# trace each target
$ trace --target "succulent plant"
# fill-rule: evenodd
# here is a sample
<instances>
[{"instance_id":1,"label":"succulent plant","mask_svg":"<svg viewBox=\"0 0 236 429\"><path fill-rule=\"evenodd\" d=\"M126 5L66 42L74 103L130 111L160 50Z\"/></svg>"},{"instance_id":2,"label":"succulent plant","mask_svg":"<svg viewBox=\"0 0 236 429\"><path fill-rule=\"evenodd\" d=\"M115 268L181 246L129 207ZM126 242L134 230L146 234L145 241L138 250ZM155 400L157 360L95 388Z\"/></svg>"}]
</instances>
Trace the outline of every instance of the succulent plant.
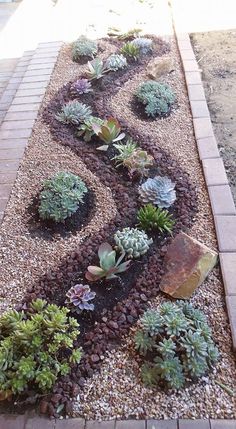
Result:
<instances>
[{"instance_id":1,"label":"succulent plant","mask_svg":"<svg viewBox=\"0 0 236 429\"><path fill-rule=\"evenodd\" d=\"M80 177L68 172L59 172L52 178L44 182L43 186L43 190L40 194L39 201L40 199L39 209L38 209L40 218L45 219L50 219L56 222L62 222L76 212L80 205L83 201L83 197L88 191L87 187Z\"/></svg>"},{"instance_id":2,"label":"succulent plant","mask_svg":"<svg viewBox=\"0 0 236 429\"><path fill-rule=\"evenodd\" d=\"M124 230L119 230L115 233L114 238L117 247L119 251L123 252L130 258L138 258L143 255L148 251L149 247L153 242L153 240L148 238L147 234L143 231L136 228L131 228L127 227L122 229Z\"/></svg>"},{"instance_id":3,"label":"succulent plant","mask_svg":"<svg viewBox=\"0 0 236 429\"><path fill-rule=\"evenodd\" d=\"M158 207L156 207L149 203L143 207L139 209L138 214L137 212L137 217L139 224L138 224L142 229L146 231L150 230L154 230L156 229L163 233L163 232L167 231L165 232L171 233L175 222L172 218L172 215L168 211Z\"/></svg>"},{"instance_id":4,"label":"succulent plant","mask_svg":"<svg viewBox=\"0 0 236 429\"><path fill-rule=\"evenodd\" d=\"M168 302L161 305L158 310L147 310L140 320L141 327L136 333L134 338L135 346L144 360L141 370L142 379L144 383L151 386L156 385L171 388L178 389L184 386L186 379L191 379L195 380L209 371L218 359L219 355L211 336L211 331L206 321L204 314L190 304L180 301L175 303ZM207 336L204 334L208 332Z\"/></svg>"},{"instance_id":5,"label":"succulent plant","mask_svg":"<svg viewBox=\"0 0 236 429\"><path fill-rule=\"evenodd\" d=\"M67 296L65 303L70 307L72 311L76 312L78 314L82 313L85 310L89 311L93 311L94 309L94 304L89 303L89 301L91 301L95 298L96 294L95 292L91 291L90 286L81 284L76 284L75 286L71 287L67 293L66 294L66 298Z\"/></svg>"},{"instance_id":6,"label":"succulent plant","mask_svg":"<svg viewBox=\"0 0 236 429\"><path fill-rule=\"evenodd\" d=\"M151 39L141 37L137 37L139 38L134 39L131 43L139 48L140 54L145 55L151 52L152 50L152 44L153 44Z\"/></svg>"},{"instance_id":7,"label":"succulent plant","mask_svg":"<svg viewBox=\"0 0 236 429\"><path fill-rule=\"evenodd\" d=\"M125 137L125 133L120 133L121 129L119 122L114 118L111 117L106 120L105 119L101 125L100 125L93 123L92 127L94 131L94 132L98 137L101 140L106 144L104 145L103 145L97 148L99 150L106 151L111 143L116 142L121 140Z\"/></svg>"},{"instance_id":8,"label":"succulent plant","mask_svg":"<svg viewBox=\"0 0 236 429\"><path fill-rule=\"evenodd\" d=\"M120 49L120 53L124 55L125 57L129 59L134 60L136 61L140 55L140 51L139 47L135 45L131 42L128 42L123 45L124 46Z\"/></svg>"},{"instance_id":9,"label":"succulent plant","mask_svg":"<svg viewBox=\"0 0 236 429\"><path fill-rule=\"evenodd\" d=\"M72 84L71 84L70 88L70 92L72 96L76 96L91 92L93 91L91 85L91 83L87 80L89 79L80 78L82 79L79 79Z\"/></svg>"},{"instance_id":10,"label":"succulent plant","mask_svg":"<svg viewBox=\"0 0 236 429\"><path fill-rule=\"evenodd\" d=\"M127 61L125 57L121 54L111 54L108 58L106 62L106 68L112 71L116 71L123 68L127 67Z\"/></svg>"},{"instance_id":11,"label":"succulent plant","mask_svg":"<svg viewBox=\"0 0 236 429\"><path fill-rule=\"evenodd\" d=\"M90 116L87 120L85 120L83 124L80 125L77 131L76 135L79 137L83 136L85 142L90 142L92 138L95 133L93 128L93 124L96 124L100 126L103 124L104 120L103 120L100 118L94 116Z\"/></svg>"},{"instance_id":12,"label":"succulent plant","mask_svg":"<svg viewBox=\"0 0 236 429\"><path fill-rule=\"evenodd\" d=\"M72 50L72 55L73 61L77 61L82 57L91 57L93 58L97 53L98 48L97 43L98 42L88 39L86 36L82 35L74 42Z\"/></svg>"},{"instance_id":13,"label":"succulent plant","mask_svg":"<svg viewBox=\"0 0 236 429\"><path fill-rule=\"evenodd\" d=\"M144 150L140 149L136 149L129 157L124 160L123 165L128 168L131 177L135 174L142 176L146 174L148 170L148 167L152 166L154 163L154 158L150 155Z\"/></svg>"},{"instance_id":14,"label":"succulent plant","mask_svg":"<svg viewBox=\"0 0 236 429\"><path fill-rule=\"evenodd\" d=\"M87 70L85 72L89 80L97 80L103 77L106 72L108 72L108 70L103 62L103 60L99 58L97 58L92 61L89 61Z\"/></svg>"},{"instance_id":15,"label":"succulent plant","mask_svg":"<svg viewBox=\"0 0 236 429\"><path fill-rule=\"evenodd\" d=\"M151 203L161 208L167 208L171 206L175 202L176 198L175 185L168 177L164 176L156 176L153 178L148 178L139 188L139 192L140 198L143 203Z\"/></svg>"},{"instance_id":16,"label":"succulent plant","mask_svg":"<svg viewBox=\"0 0 236 429\"><path fill-rule=\"evenodd\" d=\"M134 142L131 138L127 140L126 143L121 144L123 143L114 144L114 146L118 151L119 153L112 158L116 162L116 166L118 167L122 165L126 159L130 157L137 148L137 144L138 143Z\"/></svg>"},{"instance_id":17,"label":"succulent plant","mask_svg":"<svg viewBox=\"0 0 236 429\"><path fill-rule=\"evenodd\" d=\"M125 33L121 33L117 28L110 28L108 34L111 37L116 37L120 40L127 41L132 40L138 36L141 31L142 33L142 29L136 28L134 28Z\"/></svg>"},{"instance_id":18,"label":"succulent plant","mask_svg":"<svg viewBox=\"0 0 236 429\"><path fill-rule=\"evenodd\" d=\"M130 261L126 261L121 263L124 258L125 254L123 253L116 262L116 251L112 249L111 245L108 243L102 243L98 250L98 255L100 263L100 266L89 266L85 275L86 279L90 281L96 281L104 278L107 280L113 279L117 277L117 274L124 272L129 268Z\"/></svg>"},{"instance_id":19,"label":"succulent plant","mask_svg":"<svg viewBox=\"0 0 236 429\"><path fill-rule=\"evenodd\" d=\"M155 81L146 81L139 86L136 92L136 97L141 103L145 105L145 111L147 115L152 117L161 116L165 116L169 113L172 106L175 100L175 96L171 88L167 84L163 84Z\"/></svg>"},{"instance_id":20,"label":"succulent plant","mask_svg":"<svg viewBox=\"0 0 236 429\"><path fill-rule=\"evenodd\" d=\"M63 106L61 112L56 115L56 119L64 124L68 124L77 125L83 122L89 118L92 114L91 108L88 106L76 100L72 100L74 101L70 101Z\"/></svg>"}]
</instances>

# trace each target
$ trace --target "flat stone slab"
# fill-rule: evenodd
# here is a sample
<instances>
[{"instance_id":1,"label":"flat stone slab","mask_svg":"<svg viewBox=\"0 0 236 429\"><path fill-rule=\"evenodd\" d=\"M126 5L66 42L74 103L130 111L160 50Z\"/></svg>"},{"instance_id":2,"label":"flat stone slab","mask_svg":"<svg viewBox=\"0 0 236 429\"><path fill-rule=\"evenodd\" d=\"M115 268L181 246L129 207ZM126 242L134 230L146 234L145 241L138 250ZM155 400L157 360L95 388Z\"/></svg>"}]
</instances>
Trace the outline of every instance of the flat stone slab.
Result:
<instances>
[{"instance_id":1,"label":"flat stone slab","mask_svg":"<svg viewBox=\"0 0 236 429\"><path fill-rule=\"evenodd\" d=\"M236 252L236 216L231 216L217 215L215 216L214 217L215 223L218 242L218 245L220 252Z\"/></svg>"},{"instance_id":2,"label":"flat stone slab","mask_svg":"<svg viewBox=\"0 0 236 429\"><path fill-rule=\"evenodd\" d=\"M220 262L222 274L225 290L225 294L228 295L236 295L236 253L220 253Z\"/></svg>"},{"instance_id":3,"label":"flat stone slab","mask_svg":"<svg viewBox=\"0 0 236 429\"><path fill-rule=\"evenodd\" d=\"M213 213L215 215L235 215L236 213L236 209L234 203L232 194L229 185L221 185L217 186L209 186L208 189L209 194Z\"/></svg>"},{"instance_id":4,"label":"flat stone slab","mask_svg":"<svg viewBox=\"0 0 236 429\"><path fill-rule=\"evenodd\" d=\"M236 350L236 296L226 296L226 301L228 313L230 324L232 337L233 343L233 348L235 352ZM234 428L236 429L236 427Z\"/></svg>"},{"instance_id":5,"label":"flat stone slab","mask_svg":"<svg viewBox=\"0 0 236 429\"><path fill-rule=\"evenodd\" d=\"M209 420L198 419L194 420L186 419L179 419L179 429L211 429Z\"/></svg>"},{"instance_id":6,"label":"flat stone slab","mask_svg":"<svg viewBox=\"0 0 236 429\"><path fill-rule=\"evenodd\" d=\"M147 423L147 428L145 429L178 429L178 425L177 420L148 420Z\"/></svg>"}]
</instances>

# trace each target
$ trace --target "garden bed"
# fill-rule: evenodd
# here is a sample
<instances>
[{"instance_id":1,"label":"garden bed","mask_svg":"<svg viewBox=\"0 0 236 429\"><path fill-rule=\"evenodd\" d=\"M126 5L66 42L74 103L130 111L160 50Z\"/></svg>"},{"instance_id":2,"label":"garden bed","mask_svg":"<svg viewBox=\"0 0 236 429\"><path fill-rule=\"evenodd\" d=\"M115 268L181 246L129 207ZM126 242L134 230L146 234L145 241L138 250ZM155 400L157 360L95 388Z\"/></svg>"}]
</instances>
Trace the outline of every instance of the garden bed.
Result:
<instances>
[{"instance_id":1,"label":"garden bed","mask_svg":"<svg viewBox=\"0 0 236 429\"><path fill-rule=\"evenodd\" d=\"M85 65L71 62L71 46L64 46L61 51L24 159L22 163L2 227L1 250L3 257L1 273L2 278L0 311L23 304L26 308L31 300L39 297L62 306L69 288L82 280L87 267L91 263L97 263L97 247L106 240L113 245L113 235L117 229L137 225L136 212L139 207L138 194L139 180L132 181L124 170L116 169L111 154L96 151L96 143L87 143L75 137L74 129L60 123L55 118L62 105L70 99L69 84L84 74ZM145 256L132 262L130 270L122 275L120 284L114 285L106 290L104 285L96 284L95 311L92 316L78 316L82 331L78 341L85 352L78 368L70 376L60 380L55 387L53 397L46 398L41 405L41 410L53 414L60 403L66 401L65 411L88 418L154 417L159 418L193 417L234 418L234 400L214 382L217 380L231 386L236 376L228 322L226 314L221 280L217 267L191 299L207 316L221 354L221 359L215 370L198 382L178 391L164 392L157 389L144 387L140 379L139 360L134 350L132 338L135 327L131 328L146 308L158 306L165 298L159 291L159 285L163 272L162 261L172 237L167 235L157 234L149 251ZM109 73L95 88L92 98L90 94L81 97L82 102L90 104L94 114L101 117L112 116L118 119L124 131L155 159L156 165L150 172L150 177L160 174L169 176L176 184L177 198L172 210L176 222L173 235L182 230L211 247L216 248L212 217L194 139L190 112L175 40L171 39L169 45L153 37L155 49L152 55L132 65L125 71ZM61 170L71 172L80 176L92 192L90 200L84 204L89 209L77 231L66 227L63 233L47 228L46 233L35 219L36 215L31 203L36 202L44 180ZM174 71L160 80L171 86L176 94L177 102L169 117L153 120L147 119L133 108L134 102L133 95L138 85L147 78L146 71L147 63L157 57L170 55L175 60ZM121 43L105 39L100 44L100 57L107 58L109 54L116 51ZM67 400L72 393L78 394L80 399L72 411Z\"/></svg>"}]
</instances>

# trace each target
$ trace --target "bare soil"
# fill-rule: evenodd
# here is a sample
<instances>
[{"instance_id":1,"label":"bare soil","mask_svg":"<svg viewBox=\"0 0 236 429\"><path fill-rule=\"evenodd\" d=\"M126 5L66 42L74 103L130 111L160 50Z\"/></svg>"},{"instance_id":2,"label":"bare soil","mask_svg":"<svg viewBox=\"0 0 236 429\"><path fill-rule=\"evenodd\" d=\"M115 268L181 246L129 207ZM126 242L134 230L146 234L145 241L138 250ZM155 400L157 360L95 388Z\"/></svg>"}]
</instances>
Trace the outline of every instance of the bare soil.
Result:
<instances>
[{"instance_id":1,"label":"bare soil","mask_svg":"<svg viewBox=\"0 0 236 429\"><path fill-rule=\"evenodd\" d=\"M215 134L217 139L221 154L223 158L232 190L235 202L236 202L236 30L231 30L227 31L216 31L201 33L196 33L192 35L192 40L194 49L199 65L202 70L202 77L208 105L210 112Z\"/></svg>"}]
</instances>

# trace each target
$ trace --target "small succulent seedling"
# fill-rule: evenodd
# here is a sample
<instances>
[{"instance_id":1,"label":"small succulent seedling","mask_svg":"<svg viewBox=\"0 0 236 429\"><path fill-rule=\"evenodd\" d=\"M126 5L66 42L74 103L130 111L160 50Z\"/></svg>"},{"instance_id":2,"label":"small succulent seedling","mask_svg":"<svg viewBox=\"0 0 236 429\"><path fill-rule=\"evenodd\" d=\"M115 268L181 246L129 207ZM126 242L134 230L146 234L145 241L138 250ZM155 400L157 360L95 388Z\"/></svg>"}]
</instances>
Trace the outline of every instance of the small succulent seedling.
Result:
<instances>
[{"instance_id":1,"label":"small succulent seedling","mask_svg":"<svg viewBox=\"0 0 236 429\"><path fill-rule=\"evenodd\" d=\"M113 28L109 28L108 35L111 37L117 37L118 39L119 40L128 41L132 40L138 36L142 31L142 29L138 28L134 28L124 33L120 32L120 30L116 28L112 27Z\"/></svg>"},{"instance_id":2,"label":"small succulent seedling","mask_svg":"<svg viewBox=\"0 0 236 429\"><path fill-rule=\"evenodd\" d=\"M146 55L152 51L152 41L151 39L139 37L139 38L134 39L131 43L139 48L140 54L145 55Z\"/></svg>"},{"instance_id":3,"label":"small succulent seedling","mask_svg":"<svg viewBox=\"0 0 236 429\"><path fill-rule=\"evenodd\" d=\"M121 129L119 122L114 118L111 117L104 121L102 125L94 124L92 125L95 134L97 135L99 139L103 141L106 144L97 148L98 150L105 151L108 149L109 145L110 144L121 140L125 137L125 133L120 133Z\"/></svg>"},{"instance_id":4,"label":"small succulent seedling","mask_svg":"<svg viewBox=\"0 0 236 429\"><path fill-rule=\"evenodd\" d=\"M92 138L95 134L93 127L94 124L96 124L100 126L102 125L104 121L100 118L92 116L89 119L85 120L83 124L81 124L77 131L76 135L79 137L83 136L84 141L89 142L90 142Z\"/></svg>"},{"instance_id":5,"label":"small succulent seedling","mask_svg":"<svg viewBox=\"0 0 236 429\"><path fill-rule=\"evenodd\" d=\"M86 279L90 281L96 281L104 278L107 280L113 279L117 277L117 274L124 272L129 268L130 261L126 261L122 263L125 255L124 253L119 257L116 262L116 251L112 249L111 245L108 243L104 243L100 245L98 251L98 255L100 263L100 266L89 266L85 275Z\"/></svg>"}]
</instances>

